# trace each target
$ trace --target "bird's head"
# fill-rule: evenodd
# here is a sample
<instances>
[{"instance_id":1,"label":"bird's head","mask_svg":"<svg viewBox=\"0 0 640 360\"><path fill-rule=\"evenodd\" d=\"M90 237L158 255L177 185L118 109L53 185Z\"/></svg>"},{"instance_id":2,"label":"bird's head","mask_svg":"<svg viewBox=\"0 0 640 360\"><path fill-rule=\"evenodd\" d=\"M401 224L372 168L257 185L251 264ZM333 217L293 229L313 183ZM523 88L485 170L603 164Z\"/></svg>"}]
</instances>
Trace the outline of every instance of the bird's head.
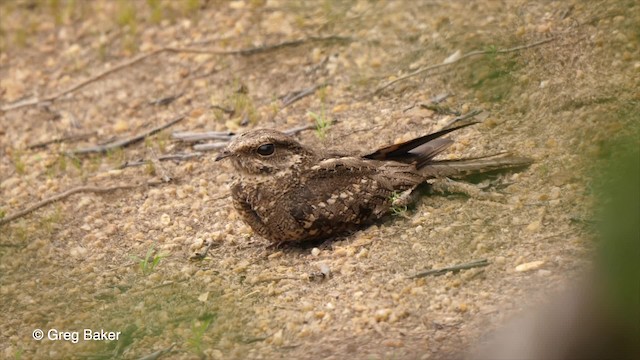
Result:
<instances>
[{"instance_id":1,"label":"bird's head","mask_svg":"<svg viewBox=\"0 0 640 360\"><path fill-rule=\"evenodd\" d=\"M298 169L315 157L314 152L300 143L292 137L279 131L268 129L259 129L246 132L234 138L228 146L216 157L215 161L230 159L235 169L245 175L273 175Z\"/></svg>"}]
</instances>

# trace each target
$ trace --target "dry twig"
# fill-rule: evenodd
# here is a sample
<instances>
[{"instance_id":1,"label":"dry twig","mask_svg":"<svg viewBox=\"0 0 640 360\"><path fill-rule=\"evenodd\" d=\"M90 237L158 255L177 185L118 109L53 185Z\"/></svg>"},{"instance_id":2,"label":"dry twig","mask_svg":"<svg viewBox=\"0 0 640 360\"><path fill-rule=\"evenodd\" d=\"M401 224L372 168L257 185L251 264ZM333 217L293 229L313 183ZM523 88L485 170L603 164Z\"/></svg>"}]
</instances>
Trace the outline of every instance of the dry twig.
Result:
<instances>
[{"instance_id":1,"label":"dry twig","mask_svg":"<svg viewBox=\"0 0 640 360\"><path fill-rule=\"evenodd\" d=\"M187 142L196 142L206 140L223 140L227 141L231 139L236 133L230 132L214 132L176 132L172 133L172 139Z\"/></svg>"},{"instance_id":2,"label":"dry twig","mask_svg":"<svg viewBox=\"0 0 640 360\"><path fill-rule=\"evenodd\" d=\"M193 142L204 140L223 140L217 142L201 144L197 144L193 146L193 149L197 151L212 151L224 148L234 137L236 133L230 132L206 132L202 133L190 132L177 132L172 134L173 138L177 140ZM307 124L285 130L283 132L288 135L294 135L303 131L317 128L315 124ZM332 124L336 123L335 119Z\"/></svg>"},{"instance_id":3,"label":"dry twig","mask_svg":"<svg viewBox=\"0 0 640 360\"><path fill-rule=\"evenodd\" d=\"M156 158L160 161L168 161L166 160L181 161L186 160L202 156L204 154L200 152L195 152L191 153L183 153L164 155ZM123 169L128 167L132 167L141 166L147 164L148 160L141 159L136 161L128 161L116 168L119 169Z\"/></svg>"},{"instance_id":4,"label":"dry twig","mask_svg":"<svg viewBox=\"0 0 640 360\"><path fill-rule=\"evenodd\" d=\"M411 279L420 278L428 276L440 276L445 274L448 272L452 272L456 273L462 270L470 269L472 268L488 266L491 263L486 259L482 259L480 260L476 260L471 262L442 268L438 269L433 269L418 273L409 277Z\"/></svg>"},{"instance_id":5,"label":"dry twig","mask_svg":"<svg viewBox=\"0 0 640 360\"><path fill-rule=\"evenodd\" d=\"M64 199L72 195L79 193L91 192L96 193L106 193L121 189L130 189L143 186L156 185L153 183L144 183L146 184L126 185L119 185L107 187L87 186L82 186L76 187L59 194L50 197L38 202L35 204L23 210L0 219L0 226L4 225L16 219L23 217L40 208L50 204Z\"/></svg>"},{"instance_id":6,"label":"dry twig","mask_svg":"<svg viewBox=\"0 0 640 360\"><path fill-rule=\"evenodd\" d=\"M108 144L77 149L66 153L68 155L76 155L94 153L104 153L118 148L125 147L143 140L147 137L152 135L177 123L184 119L186 117L184 115L180 115L167 123L151 129L141 134L125 139L109 143Z\"/></svg>"},{"instance_id":7,"label":"dry twig","mask_svg":"<svg viewBox=\"0 0 640 360\"><path fill-rule=\"evenodd\" d=\"M210 249L214 246L214 242L210 240L209 240L204 250L199 252L197 251L188 259L194 261L199 260L203 260L207 255ZM221 245L219 243L215 243L215 247L217 247Z\"/></svg>"},{"instance_id":8,"label":"dry twig","mask_svg":"<svg viewBox=\"0 0 640 360\"><path fill-rule=\"evenodd\" d=\"M446 124L442 128L445 129L453 125L458 122L471 118L472 118L483 112L483 110L479 110L478 109L468 112L470 113L463 114L452 119Z\"/></svg>"},{"instance_id":9,"label":"dry twig","mask_svg":"<svg viewBox=\"0 0 640 360\"><path fill-rule=\"evenodd\" d=\"M319 89L328 85L327 83L315 85L308 88L296 91L289 93L282 97L282 101L283 105L282 104L281 110L296 102L314 93Z\"/></svg>"},{"instance_id":10,"label":"dry twig","mask_svg":"<svg viewBox=\"0 0 640 360\"><path fill-rule=\"evenodd\" d=\"M193 150L200 151L204 152L209 151L219 150L227 146L229 142L214 142L216 143L197 144L193 146Z\"/></svg>"},{"instance_id":11,"label":"dry twig","mask_svg":"<svg viewBox=\"0 0 640 360\"><path fill-rule=\"evenodd\" d=\"M371 96L379 94L385 89L399 82L435 69L452 65L457 63L465 59L476 56L496 53L499 54L514 52L542 45L550 42L556 40L555 36L547 39L541 40L533 43L506 49L494 50L496 51L488 50L483 50L473 51L463 55L455 59L438 64L419 69L413 72L393 80L377 88L374 92L370 94Z\"/></svg>"},{"instance_id":12,"label":"dry twig","mask_svg":"<svg viewBox=\"0 0 640 360\"><path fill-rule=\"evenodd\" d=\"M74 134L48 140L42 142L34 143L28 146L27 149L35 149L47 147L48 145L60 143L68 141L75 141L85 139L90 137L96 134L96 132L89 132L91 133L78 134Z\"/></svg>"},{"instance_id":13,"label":"dry twig","mask_svg":"<svg viewBox=\"0 0 640 360\"><path fill-rule=\"evenodd\" d=\"M40 98L35 98L23 100L6 105L0 108L0 111L7 111L29 106L33 106L54 101L61 97L74 92L111 74L140 62L150 57L164 52L171 53L189 53L202 54L225 55L235 55L246 56L269 52L289 47L296 47L311 42L347 42L352 40L350 38L335 36L330 36L326 37L311 37L303 39L288 41L277 44L237 50L225 50L201 48L195 48L165 47L140 55L116 65L82 81L68 88Z\"/></svg>"},{"instance_id":14,"label":"dry twig","mask_svg":"<svg viewBox=\"0 0 640 360\"><path fill-rule=\"evenodd\" d=\"M168 347L154 352L148 355L138 358L138 360L156 360L165 355L171 352L173 348L174 348L176 344L174 344L176 343L172 344Z\"/></svg>"},{"instance_id":15,"label":"dry twig","mask_svg":"<svg viewBox=\"0 0 640 360\"><path fill-rule=\"evenodd\" d=\"M165 106L171 104L171 103L179 98L184 95L184 92L182 92L177 94L163 97L158 99L153 100L149 102L150 105L161 106Z\"/></svg>"}]
</instances>

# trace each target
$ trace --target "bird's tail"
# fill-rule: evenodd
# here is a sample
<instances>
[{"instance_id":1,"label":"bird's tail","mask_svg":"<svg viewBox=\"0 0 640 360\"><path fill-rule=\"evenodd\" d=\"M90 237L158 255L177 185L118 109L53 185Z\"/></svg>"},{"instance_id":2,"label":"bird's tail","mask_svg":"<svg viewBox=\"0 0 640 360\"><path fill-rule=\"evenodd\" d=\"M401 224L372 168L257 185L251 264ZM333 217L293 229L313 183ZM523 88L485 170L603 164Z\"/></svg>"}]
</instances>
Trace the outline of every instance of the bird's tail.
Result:
<instances>
[{"instance_id":1,"label":"bird's tail","mask_svg":"<svg viewBox=\"0 0 640 360\"><path fill-rule=\"evenodd\" d=\"M475 158L471 158L452 160L433 160L419 171L427 178L439 178L443 177L458 178L462 178L468 176L491 172L522 168L528 166L533 163L533 159L513 156L507 153L503 153Z\"/></svg>"}]
</instances>

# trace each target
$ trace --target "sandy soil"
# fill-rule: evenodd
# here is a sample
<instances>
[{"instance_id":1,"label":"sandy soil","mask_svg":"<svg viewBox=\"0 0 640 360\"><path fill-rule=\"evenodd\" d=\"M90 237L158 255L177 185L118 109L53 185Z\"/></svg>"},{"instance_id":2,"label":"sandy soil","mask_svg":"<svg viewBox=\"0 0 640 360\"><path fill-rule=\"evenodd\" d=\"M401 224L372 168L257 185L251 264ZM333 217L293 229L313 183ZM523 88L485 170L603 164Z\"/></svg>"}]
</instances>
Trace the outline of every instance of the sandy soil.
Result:
<instances>
[{"instance_id":1,"label":"sandy soil","mask_svg":"<svg viewBox=\"0 0 640 360\"><path fill-rule=\"evenodd\" d=\"M299 5L285 1L236 1L225 3L186 0L181 2L67 1L11 1L0 4L0 148L0 217L6 217L43 199L81 185L107 186L156 182L151 186L97 193L78 193L0 227L0 357L10 359L53 358L138 358L172 346L166 358L333 359L434 359L451 357L556 286L569 282L590 260L591 238L585 221L591 217L590 169L600 160L603 142L638 120L640 109L640 7L636 1L494 1L352 2L329 1ZM443 157L477 156L507 150L536 160L523 172L503 175L485 190L503 194L502 200L488 201L458 195L425 197L408 213L316 249L307 246L272 249L241 222L230 206L229 187L234 174L228 164L214 163L215 151L194 159L118 169L123 162L193 151L192 144L172 140L173 131L237 131L260 127L285 129L314 122L311 112L337 123L327 128L323 139L313 130L299 134L301 141L323 147L365 151L433 131L454 117L447 110L462 112L483 109L482 123L454 135L457 142ZM301 44L238 54L160 52L51 102L8 110L17 101L53 94L132 58L166 46L229 50L257 48L305 38ZM137 144L105 154L65 156L63 152L134 136L184 113L183 121ZM118 341L54 341L46 338L49 329L72 332L88 329L121 332ZM437 277L408 278L416 272L487 258L490 266ZM395 79L477 49L488 52L399 81L375 95L372 91ZM330 84L285 108L279 97L320 84ZM443 93L453 94L437 110L418 106ZM214 244L204 260L189 260L207 241ZM506 54L499 51L553 38L550 42ZM157 265L143 261L147 252L161 258ZM46 332L42 342L31 338L35 328ZM60 142L34 148L29 145L62 138ZM173 175L172 182L156 184L164 173ZM518 265L534 263L528 271L516 271ZM329 268L328 279L316 274ZM317 40L333 35L347 39Z\"/></svg>"}]
</instances>

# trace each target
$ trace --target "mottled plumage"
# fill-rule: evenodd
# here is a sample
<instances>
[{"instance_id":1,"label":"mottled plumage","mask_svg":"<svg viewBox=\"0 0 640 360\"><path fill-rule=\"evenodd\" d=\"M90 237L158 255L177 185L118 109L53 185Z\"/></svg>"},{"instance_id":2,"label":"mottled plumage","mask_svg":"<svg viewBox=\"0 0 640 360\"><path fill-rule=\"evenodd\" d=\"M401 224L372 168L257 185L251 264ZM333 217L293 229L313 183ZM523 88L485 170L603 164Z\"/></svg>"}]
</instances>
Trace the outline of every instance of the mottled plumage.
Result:
<instances>
[{"instance_id":1,"label":"mottled plumage","mask_svg":"<svg viewBox=\"0 0 640 360\"><path fill-rule=\"evenodd\" d=\"M435 177L457 177L475 173L527 165L532 161L528 159L503 156L463 160L436 161L432 159L454 142L449 139L439 138L447 133L469 125L467 124L431 134L402 143L388 146L366 155L329 155L303 145L290 136L274 130L260 129L247 132L235 138L215 160L229 159L240 175L231 189L234 206L246 223L258 234L275 243L293 242L329 238L356 229L380 219L390 212L395 192L409 194L418 185Z\"/></svg>"}]
</instances>

